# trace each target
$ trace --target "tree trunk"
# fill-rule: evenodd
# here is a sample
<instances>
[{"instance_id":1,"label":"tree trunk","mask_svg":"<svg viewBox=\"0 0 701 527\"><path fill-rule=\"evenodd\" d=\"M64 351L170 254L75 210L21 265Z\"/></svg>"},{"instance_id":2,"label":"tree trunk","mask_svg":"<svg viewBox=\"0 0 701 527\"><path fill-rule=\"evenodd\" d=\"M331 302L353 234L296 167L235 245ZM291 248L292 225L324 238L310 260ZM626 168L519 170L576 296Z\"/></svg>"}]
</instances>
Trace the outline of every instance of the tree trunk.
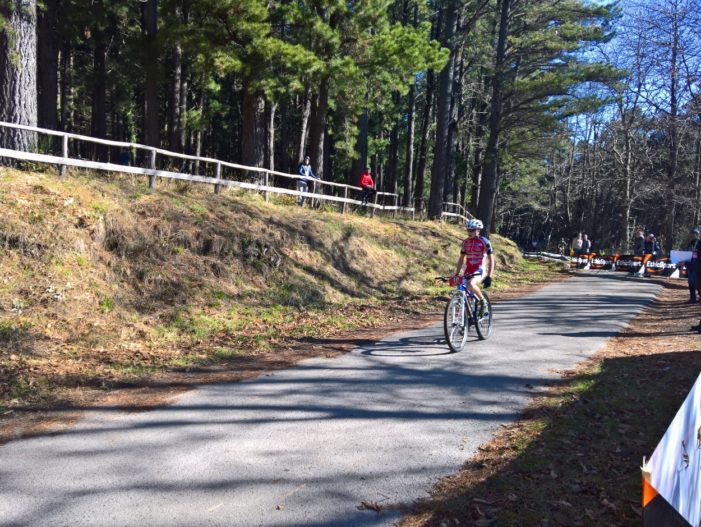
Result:
<instances>
[{"instance_id":1,"label":"tree trunk","mask_svg":"<svg viewBox=\"0 0 701 527\"><path fill-rule=\"evenodd\" d=\"M275 142L275 116L277 108L277 103L268 103L265 108L266 131L265 152L265 167L271 170L275 170L275 150L274 146Z\"/></svg>"},{"instance_id":2,"label":"tree trunk","mask_svg":"<svg viewBox=\"0 0 701 527\"><path fill-rule=\"evenodd\" d=\"M73 131L74 115L73 117L74 107L73 72L74 71L73 60L74 55L71 46L65 42L61 56L60 100L61 101L60 110L60 126L62 131Z\"/></svg>"},{"instance_id":3,"label":"tree trunk","mask_svg":"<svg viewBox=\"0 0 701 527\"><path fill-rule=\"evenodd\" d=\"M108 47L105 41L104 35L99 35L93 53L93 78L91 124L91 136L99 138L106 138L107 124L107 108L106 81L107 59ZM102 161L106 161L106 155L107 151L106 146L98 144L94 144L94 153L95 159Z\"/></svg>"},{"instance_id":4,"label":"tree trunk","mask_svg":"<svg viewBox=\"0 0 701 527\"><path fill-rule=\"evenodd\" d=\"M456 196L456 157L458 144L458 136L457 129L459 117L459 110L460 104L459 99L462 86L462 54L463 46L460 46L456 53L456 57L453 63L454 70L453 74L450 103L450 115L448 129L446 168L446 179L444 183L443 201L452 202L457 201ZM457 27L461 26L458 21Z\"/></svg>"},{"instance_id":5,"label":"tree trunk","mask_svg":"<svg viewBox=\"0 0 701 527\"><path fill-rule=\"evenodd\" d=\"M332 180L333 173L332 170L333 166L332 153L334 145L331 135L328 133L324 133L323 168L322 173L324 174L324 178L328 181ZM319 190L321 192L325 191L322 186Z\"/></svg>"},{"instance_id":6,"label":"tree trunk","mask_svg":"<svg viewBox=\"0 0 701 527\"><path fill-rule=\"evenodd\" d=\"M178 126L180 135L179 143L183 152L185 152L187 148L187 141L188 117L187 113L188 109L188 99L189 91L188 72L185 59L188 57L183 56L183 64L181 70L180 94L179 98L180 102L180 109L178 113L179 118L179 122ZM203 93L205 92L204 86L202 89Z\"/></svg>"},{"instance_id":7,"label":"tree trunk","mask_svg":"<svg viewBox=\"0 0 701 527\"><path fill-rule=\"evenodd\" d=\"M190 142L189 148L192 149L194 143L195 152L195 156L199 158L202 153L203 136L204 132L200 125L197 129L192 131L194 138ZM205 86L206 79L203 73L201 80L201 87L199 105L200 112L205 116L207 109L207 100ZM199 174L199 160L195 162L195 174Z\"/></svg>"},{"instance_id":8,"label":"tree trunk","mask_svg":"<svg viewBox=\"0 0 701 527\"><path fill-rule=\"evenodd\" d=\"M305 92L302 104L302 113L299 148L297 161L302 162L306 154L306 150L309 128L309 121L311 110L311 92L308 88Z\"/></svg>"},{"instance_id":9,"label":"tree trunk","mask_svg":"<svg viewBox=\"0 0 701 527\"><path fill-rule=\"evenodd\" d=\"M701 139L697 136L695 152L694 171L695 175L694 188L694 202L697 206L692 207L692 225L699 225L701 218L701 207L698 205L701 204Z\"/></svg>"},{"instance_id":10,"label":"tree trunk","mask_svg":"<svg viewBox=\"0 0 701 527\"><path fill-rule=\"evenodd\" d=\"M498 171L498 154L503 106L502 100L505 77L504 71L506 55L506 48L511 0L501 0L499 30L496 48L495 67L492 84L491 110L489 124L489 136L485 153L485 162L482 183L480 187L480 197L477 209L478 216L484 224L485 234L495 231L492 222L499 184Z\"/></svg>"},{"instance_id":11,"label":"tree trunk","mask_svg":"<svg viewBox=\"0 0 701 527\"><path fill-rule=\"evenodd\" d=\"M290 138L291 134L289 114L290 110L290 104L288 100L284 100L280 108L280 137L278 141L278 148L275 149L277 161L276 165L281 172L289 172L292 168L292 162L290 158Z\"/></svg>"},{"instance_id":12,"label":"tree trunk","mask_svg":"<svg viewBox=\"0 0 701 527\"><path fill-rule=\"evenodd\" d=\"M44 0L45 8L38 11L38 61L41 66L38 70L38 123L40 127L54 130L58 129L58 80L59 36L56 28L58 16L58 0Z\"/></svg>"},{"instance_id":13,"label":"tree trunk","mask_svg":"<svg viewBox=\"0 0 701 527\"><path fill-rule=\"evenodd\" d=\"M390 133L389 140L389 152L386 179L386 191L391 193L396 194L398 189L399 150L399 123L395 122ZM395 92L393 96L395 108L399 108L401 101L400 93Z\"/></svg>"},{"instance_id":14,"label":"tree trunk","mask_svg":"<svg viewBox=\"0 0 701 527\"><path fill-rule=\"evenodd\" d=\"M407 120L406 152L403 179L403 194L402 207L411 207L413 194L412 183L412 177L414 161L414 147L415 125L416 93L415 82L410 89L408 97Z\"/></svg>"},{"instance_id":15,"label":"tree trunk","mask_svg":"<svg viewBox=\"0 0 701 527\"><path fill-rule=\"evenodd\" d=\"M436 119L437 124L433 164L431 172L431 187L429 200L428 215L429 219L440 219L442 214L444 190L449 153L449 145L448 145L454 70L457 49L453 41L458 19L457 6L450 4L447 8L444 42L448 44L451 50L450 58L440 75L439 92Z\"/></svg>"},{"instance_id":16,"label":"tree trunk","mask_svg":"<svg viewBox=\"0 0 701 527\"><path fill-rule=\"evenodd\" d=\"M670 73L670 109L668 133L669 139L669 158L667 168L667 183L668 187L666 195L668 196L666 222L664 229L664 249L668 254L674 246L674 235L676 203L676 180L678 165L679 144L678 101L678 80L679 72L678 57L680 42L678 19L675 15L672 30Z\"/></svg>"},{"instance_id":17,"label":"tree trunk","mask_svg":"<svg viewBox=\"0 0 701 527\"><path fill-rule=\"evenodd\" d=\"M620 238L620 246L627 247L631 239L630 226L631 197L632 185L632 159L631 140L629 130L625 130L624 157L624 162L623 169L624 173L623 186L623 203L624 205L619 234Z\"/></svg>"},{"instance_id":18,"label":"tree trunk","mask_svg":"<svg viewBox=\"0 0 701 527\"><path fill-rule=\"evenodd\" d=\"M157 0L147 0L143 5L142 17L143 21L142 32L144 40L144 47L142 51L144 76L144 141L147 146L160 147L159 103L158 96L158 82L159 78L158 67L159 52L157 38L157 19L158 9Z\"/></svg>"},{"instance_id":19,"label":"tree trunk","mask_svg":"<svg viewBox=\"0 0 701 527\"><path fill-rule=\"evenodd\" d=\"M177 152L182 152L183 144L180 123L182 76L182 48L180 44L176 44L172 52L172 66L171 95L169 119L170 150Z\"/></svg>"},{"instance_id":20,"label":"tree trunk","mask_svg":"<svg viewBox=\"0 0 701 527\"><path fill-rule=\"evenodd\" d=\"M414 194L415 202L415 208L419 211L423 211L424 207L424 187L429 136L430 129L433 119L434 94L435 90L435 76L433 70L428 70L427 77L426 98L421 129L420 144L418 151L418 160L416 170L416 181Z\"/></svg>"},{"instance_id":21,"label":"tree trunk","mask_svg":"<svg viewBox=\"0 0 701 527\"><path fill-rule=\"evenodd\" d=\"M369 120L369 114L367 106L368 93L365 95L366 105L362 113L358 118L358 134L355 149L359 156L352 162L351 169L349 176L348 184L355 185L359 184L359 176L365 169L369 167L368 152Z\"/></svg>"},{"instance_id":22,"label":"tree trunk","mask_svg":"<svg viewBox=\"0 0 701 527\"><path fill-rule=\"evenodd\" d=\"M477 130L475 140L475 148L473 158L471 181L471 187L469 209L472 214L476 214L477 208L479 201L480 191L482 182L483 164L483 154L484 146L483 141L485 132L484 127L480 125Z\"/></svg>"},{"instance_id":23,"label":"tree trunk","mask_svg":"<svg viewBox=\"0 0 701 527\"><path fill-rule=\"evenodd\" d=\"M254 167L264 167L265 163L265 109L266 105L262 90L257 90L251 91L246 81L244 85L243 107L242 136L242 164Z\"/></svg>"},{"instance_id":24,"label":"tree trunk","mask_svg":"<svg viewBox=\"0 0 701 527\"><path fill-rule=\"evenodd\" d=\"M36 0L15 0L11 2L0 4L0 17L6 19L7 25L0 33L0 121L33 126L37 126L37 80ZM0 127L0 147L24 151L36 151L37 143L36 133ZM9 164L16 164L12 161L1 160Z\"/></svg>"},{"instance_id":25,"label":"tree trunk","mask_svg":"<svg viewBox=\"0 0 701 527\"><path fill-rule=\"evenodd\" d=\"M314 167L317 175L319 179L324 179L324 149L326 125L328 106L328 85L329 81L326 77L322 81L319 87L319 91L313 99L310 119L311 123L310 128L310 135L309 139L311 163Z\"/></svg>"},{"instance_id":26,"label":"tree trunk","mask_svg":"<svg viewBox=\"0 0 701 527\"><path fill-rule=\"evenodd\" d=\"M416 79L414 78L408 95L407 116L407 131L406 142L405 163L403 177L403 181L402 207L411 207L413 194L412 183L412 178L414 163L415 112L416 110ZM409 0L404 0L403 4L404 14L404 23L409 24ZM413 27L418 27L418 5L413 5Z\"/></svg>"}]
</instances>

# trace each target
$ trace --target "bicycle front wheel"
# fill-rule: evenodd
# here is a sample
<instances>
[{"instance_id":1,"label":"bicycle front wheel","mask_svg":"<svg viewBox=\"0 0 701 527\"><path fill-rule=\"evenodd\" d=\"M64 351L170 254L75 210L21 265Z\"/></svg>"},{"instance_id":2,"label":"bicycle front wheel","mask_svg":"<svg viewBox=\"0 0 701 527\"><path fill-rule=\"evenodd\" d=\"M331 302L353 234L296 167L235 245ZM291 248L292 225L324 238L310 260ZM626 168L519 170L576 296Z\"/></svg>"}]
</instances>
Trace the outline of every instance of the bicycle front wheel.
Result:
<instances>
[{"instance_id":1,"label":"bicycle front wheel","mask_svg":"<svg viewBox=\"0 0 701 527\"><path fill-rule=\"evenodd\" d=\"M447 344L452 352L458 352L463 350L468 336L467 316L465 310L465 304L463 300L460 296L453 296L446 306L444 317L444 331Z\"/></svg>"},{"instance_id":2,"label":"bicycle front wheel","mask_svg":"<svg viewBox=\"0 0 701 527\"><path fill-rule=\"evenodd\" d=\"M480 340L485 340L490 337L492 330L493 316L491 303L486 293L482 292L484 299L484 305L481 310L478 306L475 316L476 320L475 329Z\"/></svg>"}]
</instances>

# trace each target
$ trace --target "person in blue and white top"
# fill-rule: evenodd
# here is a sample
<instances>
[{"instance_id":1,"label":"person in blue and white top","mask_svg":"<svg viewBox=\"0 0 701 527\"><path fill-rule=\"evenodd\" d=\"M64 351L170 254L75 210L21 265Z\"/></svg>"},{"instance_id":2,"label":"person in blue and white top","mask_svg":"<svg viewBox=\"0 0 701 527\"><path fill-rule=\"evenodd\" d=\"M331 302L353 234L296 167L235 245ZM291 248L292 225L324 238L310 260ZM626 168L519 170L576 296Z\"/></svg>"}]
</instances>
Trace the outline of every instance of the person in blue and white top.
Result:
<instances>
[{"instance_id":1,"label":"person in blue and white top","mask_svg":"<svg viewBox=\"0 0 701 527\"><path fill-rule=\"evenodd\" d=\"M311 183L311 189L314 193L314 180L318 179L316 176L310 163L310 157L307 155L299 166L298 173L303 177L297 180L297 189L300 193L298 200L299 206L304 207L305 195L308 190L309 183Z\"/></svg>"}]
</instances>

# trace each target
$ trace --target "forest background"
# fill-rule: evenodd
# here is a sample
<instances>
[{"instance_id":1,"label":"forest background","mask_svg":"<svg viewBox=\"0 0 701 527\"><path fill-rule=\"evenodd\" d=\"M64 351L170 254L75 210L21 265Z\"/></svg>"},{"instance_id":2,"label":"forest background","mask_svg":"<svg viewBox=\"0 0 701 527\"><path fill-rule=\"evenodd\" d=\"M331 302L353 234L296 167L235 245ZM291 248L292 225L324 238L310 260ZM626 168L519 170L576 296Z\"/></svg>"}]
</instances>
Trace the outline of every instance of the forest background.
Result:
<instances>
[{"instance_id":1,"label":"forest background","mask_svg":"<svg viewBox=\"0 0 701 527\"><path fill-rule=\"evenodd\" d=\"M459 202L487 224L487 228L527 245L533 240L551 248L583 231L589 234L597 251L627 250L638 228L663 236L665 250L683 245L689 226L699 224L701 189L701 65L701 0L671 0L607 3L584 0L297 0L0 0L0 120L143 144L293 173L304 153L310 155L317 174L325 180L355 184L362 169L370 165L381 190L400 193L404 206L414 205L431 219L439 218L444 202ZM28 150L46 148L31 134L0 128L0 146ZM114 151L100 147L82 148L79 156L116 162Z\"/></svg>"}]
</instances>

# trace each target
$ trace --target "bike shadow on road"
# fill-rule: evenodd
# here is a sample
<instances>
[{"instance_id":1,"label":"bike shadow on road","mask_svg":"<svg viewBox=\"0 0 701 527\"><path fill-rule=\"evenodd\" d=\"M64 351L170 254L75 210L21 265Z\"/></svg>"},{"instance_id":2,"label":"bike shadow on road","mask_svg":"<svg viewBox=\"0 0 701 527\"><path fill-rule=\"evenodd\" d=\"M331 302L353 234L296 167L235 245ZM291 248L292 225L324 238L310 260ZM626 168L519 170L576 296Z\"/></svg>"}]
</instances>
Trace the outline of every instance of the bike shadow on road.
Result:
<instances>
[{"instance_id":1,"label":"bike shadow on road","mask_svg":"<svg viewBox=\"0 0 701 527\"><path fill-rule=\"evenodd\" d=\"M373 342L358 348L357 352L362 355L371 356L396 357L403 357L407 358L421 356L435 356L452 354L453 352L448 348L443 336L433 335L420 335L418 336L411 336L389 341L379 341ZM476 336L469 340L477 340Z\"/></svg>"}]
</instances>

